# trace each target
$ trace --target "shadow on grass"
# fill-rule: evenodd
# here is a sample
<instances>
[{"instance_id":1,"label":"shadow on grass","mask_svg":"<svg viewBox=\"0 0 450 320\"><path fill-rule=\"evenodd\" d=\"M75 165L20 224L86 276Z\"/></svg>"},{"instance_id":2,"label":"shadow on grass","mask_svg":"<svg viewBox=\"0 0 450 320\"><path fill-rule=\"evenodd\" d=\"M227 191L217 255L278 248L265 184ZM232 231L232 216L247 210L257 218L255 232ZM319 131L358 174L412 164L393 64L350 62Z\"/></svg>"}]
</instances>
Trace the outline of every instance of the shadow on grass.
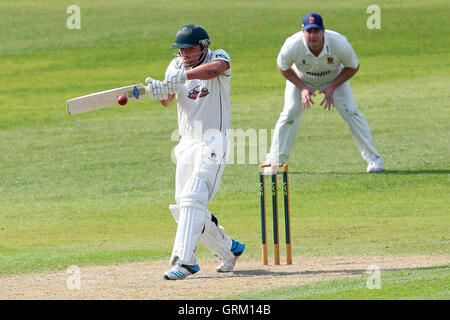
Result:
<instances>
[{"instance_id":1,"label":"shadow on grass","mask_svg":"<svg viewBox=\"0 0 450 320\"><path fill-rule=\"evenodd\" d=\"M411 175L434 174L450 174L450 170L440 169L435 169L433 170L384 170L380 173L372 173L372 175L383 175L387 174L400 175ZM355 175L366 175L369 173L363 172L308 172L290 171L289 174L298 175Z\"/></svg>"},{"instance_id":2,"label":"shadow on grass","mask_svg":"<svg viewBox=\"0 0 450 320\"><path fill-rule=\"evenodd\" d=\"M418 174L416 175L423 174L449 174L450 172L450 170L438 169L436 170L384 170L383 174L388 174L407 175L411 175Z\"/></svg>"},{"instance_id":3,"label":"shadow on grass","mask_svg":"<svg viewBox=\"0 0 450 320\"><path fill-rule=\"evenodd\" d=\"M363 275L368 274L367 269L344 269L322 270L315 270L295 271L291 272L275 271L266 270L258 269L254 269L250 270L240 270L234 271L230 273L213 273L195 277L190 279L222 278L241 277L251 277L268 276L275 277L298 276L303 276L308 277L308 276L331 275ZM435 266L431 267L403 268L398 268L380 269L381 272L400 271L432 270L445 269L449 269L449 266Z\"/></svg>"},{"instance_id":4,"label":"shadow on grass","mask_svg":"<svg viewBox=\"0 0 450 320\"><path fill-rule=\"evenodd\" d=\"M244 277L251 277L268 276L275 277L298 276L302 274L302 272L296 271L291 272L273 271L258 269L253 269L251 270L240 270L227 273L213 273L195 277L196 278L195 279L218 278Z\"/></svg>"}]
</instances>

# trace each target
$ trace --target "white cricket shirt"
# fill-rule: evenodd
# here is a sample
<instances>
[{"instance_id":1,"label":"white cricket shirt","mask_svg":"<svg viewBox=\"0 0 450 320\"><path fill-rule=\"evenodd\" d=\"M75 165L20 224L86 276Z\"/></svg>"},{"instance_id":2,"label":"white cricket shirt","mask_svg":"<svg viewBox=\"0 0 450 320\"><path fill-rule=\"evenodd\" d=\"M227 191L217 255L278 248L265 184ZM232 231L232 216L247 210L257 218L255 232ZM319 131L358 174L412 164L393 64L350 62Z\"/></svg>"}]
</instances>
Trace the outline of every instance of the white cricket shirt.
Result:
<instances>
[{"instance_id":1,"label":"white cricket shirt","mask_svg":"<svg viewBox=\"0 0 450 320\"><path fill-rule=\"evenodd\" d=\"M204 60L203 64L218 60L226 61L230 63L230 68L219 76L209 80L197 80L199 79L188 80L180 86L178 92L176 93L177 101L179 133L183 136L188 136L197 137L201 134L210 129L216 129L223 132L230 128L230 121L231 98L230 93L231 73L231 59L227 52L221 49L213 51L208 49L207 55ZM171 69L176 68L185 68L181 57L177 57L171 61L166 71L166 79ZM198 131L201 125L201 132Z\"/></svg>"},{"instance_id":2,"label":"white cricket shirt","mask_svg":"<svg viewBox=\"0 0 450 320\"><path fill-rule=\"evenodd\" d=\"M355 68L360 64L357 56L346 37L334 31L329 30L325 30L324 37L324 45L320 54L316 57L309 49L307 45L302 31L296 33L287 39L281 49L277 59L277 63L284 72L294 66L293 68L301 80L314 86L320 86L331 82L340 74L344 67Z\"/></svg>"}]
</instances>

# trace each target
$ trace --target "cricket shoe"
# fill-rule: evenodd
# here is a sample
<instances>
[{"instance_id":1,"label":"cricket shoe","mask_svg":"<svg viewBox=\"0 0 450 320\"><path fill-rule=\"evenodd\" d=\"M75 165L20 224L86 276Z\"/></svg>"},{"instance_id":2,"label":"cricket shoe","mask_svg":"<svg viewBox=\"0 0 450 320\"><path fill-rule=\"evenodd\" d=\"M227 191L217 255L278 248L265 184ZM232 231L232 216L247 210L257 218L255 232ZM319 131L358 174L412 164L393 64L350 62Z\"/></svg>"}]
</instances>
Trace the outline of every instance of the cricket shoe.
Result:
<instances>
[{"instance_id":1,"label":"cricket shoe","mask_svg":"<svg viewBox=\"0 0 450 320\"><path fill-rule=\"evenodd\" d=\"M169 280L180 280L184 279L188 276L197 273L200 269L198 265L185 265L177 264L164 273L164 279Z\"/></svg>"},{"instance_id":2,"label":"cricket shoe","mask_svg":"<svg viewBox=\"0 0 450 320\"><path fill-rule=\"evenodd\" d=\"M376 158L369 160L368 163L367 170L366 168L367 173L378 173L382 172L383 169L382 164L381 157L376 157Z\"/></svg>"},{"instance_id":3,"label":"cricket shoe","mask_svg":"<svg viewBox=\"0 0 450 320\"><path fill-rule=\"evenodd\" d=\"M232 245L231 250L234 256L231 260L224 262L221 263L216 269L217 272L221 272L222 273L226 272L230 272L233 270L237 260L241 254L242 254L245 249L245 244L232 239Z\"/></svg>"}]
</instances>

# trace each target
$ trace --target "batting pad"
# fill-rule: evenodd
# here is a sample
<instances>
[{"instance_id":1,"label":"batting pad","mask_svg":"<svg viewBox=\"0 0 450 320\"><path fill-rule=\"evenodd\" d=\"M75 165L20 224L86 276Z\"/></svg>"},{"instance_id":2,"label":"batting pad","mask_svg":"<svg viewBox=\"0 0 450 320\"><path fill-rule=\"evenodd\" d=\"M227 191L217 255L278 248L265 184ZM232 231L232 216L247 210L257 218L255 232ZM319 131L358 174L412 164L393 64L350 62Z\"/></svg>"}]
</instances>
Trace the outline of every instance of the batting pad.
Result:
<instances>
[{"instance_id":1,"label":"batting pad","mask_svg":"<svg viewBox=\"0 0 450 320\"><path fill-rule=\"evenodd\" d=\"M226 261L234 259L234 255L232 253L230 249L232 244L232 240L226 233L223 227L219 225L217 219L207 210L207 215L204 227L203 232L200 237L199 242L203 244L207 248L216 256L223 261ZM177 224L178 222L180 213L180 209L177 204L172 204L168 206Z\"/></svg>"},{"instance_id":2,"label":"batting pad","mask_svg":"<svg viewBox=\"0 0 450 320\"><path fill-rule=\"evenodd\" d=\"M205 225L205 229L200 239L201 243L205 245L210 251L220 259L225 262L235 259L231 249L232 243L232 239L227 235L223 227L219 225L216 219L212 219L214 216L208 211L207 213L210 219L206 219Z\"/></svg>"},{"instance_id":3,"label":"batting pad","mask_svg":"<svg viewBox=\"0 0 450 320\"><path fill-rule=\"evenodd\" d=\"M181 207L178 222L176 235L172 255L170 260L170 264L173 265L179 260L180 264L193 265L197 264L195 254L199 240L205 225L206 214L206 210L192 207Z\"/></svg>"}]
</instances>

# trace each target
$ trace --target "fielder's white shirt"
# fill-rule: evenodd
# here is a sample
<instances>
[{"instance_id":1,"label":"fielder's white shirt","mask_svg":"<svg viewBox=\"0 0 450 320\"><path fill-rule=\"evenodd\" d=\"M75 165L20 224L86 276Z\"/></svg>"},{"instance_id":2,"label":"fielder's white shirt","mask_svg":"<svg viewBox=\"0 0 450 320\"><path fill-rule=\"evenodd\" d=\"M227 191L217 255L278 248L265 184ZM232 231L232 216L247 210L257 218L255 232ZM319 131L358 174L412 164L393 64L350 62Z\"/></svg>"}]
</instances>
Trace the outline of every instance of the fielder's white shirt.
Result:
<instances>
[{"instance_id":1,"label":"fielder's white shirt","mask_svg":"<svg viewBox=\"0 0 450 320\"><path fill-rule=\"evenodd\" d=\"M221 49L213 51L208 49L207 55L204 60L203 64L218 60L226 61L230 63L230 68L228 69L218 77L208 80L187 80L179 89L176 95L177 99L178 119L179 132L183 136L197 137L201 134L210 129L216 129L223 132L230 128L231 118L230 114L231 106L230 85L231 81L231 59L227 52ZM171 61L166 71L166 79L171 69L176 68L185 68L181 57L177 57ZM198 131L201 125L201 132Z\"/></svg>"},{"instance_id":2,"label":"fielder's white shirt","mask_svg":"<svg viewBox=\"0 0 450 320\"><path fill-rule=\"evenodd\" d=\"M346 37L334 31L329 30L325 30L324 39L324 45L322 51L317 57L309 50L304 37L303 31L296 33L287 39L281 49L277 59L277 63L284 72L294 66L293 68L301 80L314 86L320 86L331 82L340 74L344 67L355 68L360 64L357 56Z\"/></svg>"}]
</instances>

